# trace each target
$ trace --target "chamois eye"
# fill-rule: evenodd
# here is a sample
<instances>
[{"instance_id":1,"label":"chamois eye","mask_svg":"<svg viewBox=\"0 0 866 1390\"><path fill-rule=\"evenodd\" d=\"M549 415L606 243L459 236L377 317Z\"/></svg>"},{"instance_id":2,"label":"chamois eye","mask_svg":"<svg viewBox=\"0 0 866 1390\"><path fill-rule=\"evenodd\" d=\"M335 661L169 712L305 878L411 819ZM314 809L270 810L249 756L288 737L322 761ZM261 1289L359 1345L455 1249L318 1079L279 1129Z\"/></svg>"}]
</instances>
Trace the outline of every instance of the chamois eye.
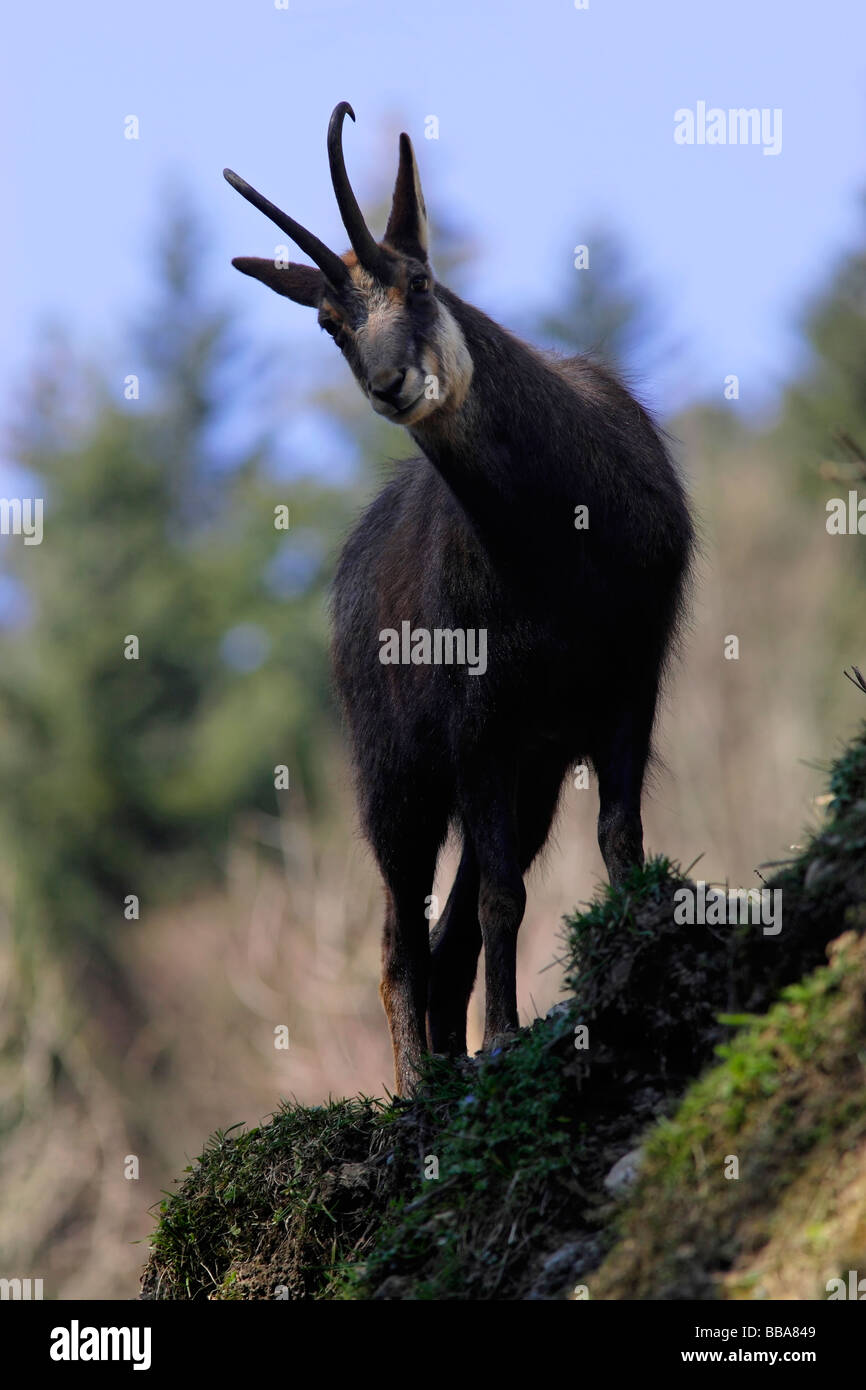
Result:
<instances>
[{"instance_id":1,"label":"chamois eye","mask_svg":"<svg viewBox=\"0 0 866 1390\"><path fill-rule=\"evenodd\" d=\"M419 274L411 277L410 282L410 288L413 292L420 293L426 292L429 288L429 278L425 275Z\"/></svg>"}]
</instances>

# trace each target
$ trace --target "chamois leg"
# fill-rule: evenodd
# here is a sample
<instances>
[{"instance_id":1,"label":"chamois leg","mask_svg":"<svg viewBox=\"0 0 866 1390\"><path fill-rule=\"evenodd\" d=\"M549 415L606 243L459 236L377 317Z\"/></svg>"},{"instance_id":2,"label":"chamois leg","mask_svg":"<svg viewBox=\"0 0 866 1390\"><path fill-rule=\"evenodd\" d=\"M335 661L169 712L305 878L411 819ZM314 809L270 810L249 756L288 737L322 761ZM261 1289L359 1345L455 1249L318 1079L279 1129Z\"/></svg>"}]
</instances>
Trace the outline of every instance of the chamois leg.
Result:
<instances>
[{"instance_id":1,"label":"chamois leg","mask_svg":"<svg viewBox=\"0 0 866 1390\"><path fill-rule=\"evenodd\" d=\"M525 874L547 841L557 809L562 786L569 763L568 754L538 756L527 760L521 771L518 787L518 805L517 828L521 872Z\"/></svg>"},{"instance_id":2,"label":"chamois leg","mask_svg":"<svg viewBox=\"0 0 866 1390\"><path fill-rule=\"evenodd\" d=\"M638 701L613 724L609 735L594 760L599 781L600 808L598 822L598 841L612 887L621 884L633 867L644 863L641 799L645 771L649 753L655 698L654 694L650 700Z\"/></svg>"},{"instance_id":3,"label":"chamois leg","mask_svg":"<svg viewBox=\"0 0 866 1390\"><path fill-rule=\"evenodd\" d=\"M512 814L505 801L497 803L485 824L485 833L480 836L482 869L478 909L485 950L486 1012L484 1047L489 1049L501 1035L518 1029L516 977L517 941L526 903L526 894L523 876L547 840L557 807L566 761L543 758L522 768L518 787L516 816Z\"/></svg>"},{"instance_id":4,"label":"chamois leg","mask_svg":"<svg viewBox=\"0 0 866 1390\"><path fill-rule=\"evenodd\" d=\"M432 799L392 812L390 802L381 817L367 818L367 827L386 885L386 911L383 936L380 995L387 1017L392 1040L397 1095L410 1095L417 1079L418 1064L426 1049L426 1014L429 972L429 921L426 914L427 899L431 891L437 856L446 828L446 817L431 814Z\"/></svg>"},{"instance_id":5,"label":"chamois leg","mask_svg":"<svg viewBox=\"0 0 866 1390\"><path fill-rule=\"evenodd\" d=\"M457 1057L466 1053L466 1025L468 1006L475 980L482 939L478 916L479 870L473 849L467 841L464 847L454 883L444 910L431 935L431 967L428 1003L428 1025L431 1050Z\"/></svg>"},{"instance_id":6,"label":"chamois leg","mask_svg":"<svg viewBox=\"0 0 866 1390\"><path fill-rule=\"evenodd\" d=\"M480 878L477 860L471 844L467 841L446 907L431 937L431 973L428 1028L432 1050L456 1056L466 1052L466 1016L475 978L482 939L479 917ZM521 770L517 798L517 838L520 872L525 873L546 841L555 812L568 758L564 757L534 758Z\"/></svg>"},{"instance_id":7,"label":"chamois leg","mask_svg":"<svg viewBox=\"0 0 866 1390\"><path fill-rule=\"evenodd\" d=\"M508 787L496 776L487 778L463 800L464 822L472 843L479 869L478 917L484 946L486 997L484 1047L489 1048L497 1037L517 1029L516 966L517 935L525 909L526 895L520 864L515 807L515 786ZM492 756L487 766L497 767Z\"/></svg>"},{"instance_id":8,"label":"chamois leg","mask_svg":"<svg viewBox=\"0 0 866 1390\"><path fill-rule=\"evenodd\" d=\"M426 1049L426 1012L429 966L429 924L425 914L425 896L429 894L433 875L433 867L428 874L417 872L388 886L386 912L383 936L380 995L388 1022L393 1047L396 1094L403 1096L410 1095L416 1081L418 1064Z\"/></svg>"}]
</instances>

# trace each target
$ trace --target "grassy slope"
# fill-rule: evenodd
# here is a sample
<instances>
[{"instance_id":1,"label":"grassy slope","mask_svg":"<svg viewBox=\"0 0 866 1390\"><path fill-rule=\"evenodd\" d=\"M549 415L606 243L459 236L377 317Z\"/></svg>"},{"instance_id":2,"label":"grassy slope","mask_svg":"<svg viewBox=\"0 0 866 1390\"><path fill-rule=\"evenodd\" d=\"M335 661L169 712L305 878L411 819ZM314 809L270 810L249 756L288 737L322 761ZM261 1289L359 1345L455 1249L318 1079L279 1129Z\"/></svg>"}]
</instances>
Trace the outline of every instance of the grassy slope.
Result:
<instances>
[{"instance_id":1,"label":"grassy slope","mask_svg":"<svg viewBox=\"0 0 866 1390\"><path fill-rule=\"evenodd\" d=\"M768 883L783 892L783 931L767 938L756 928L678 926L672 919L672 892L686 881L676 866L660 858L567 922L564 962L571 997L502 1050L460 1064L431 1058L420 1095L410 1103L354 1099L313 1108L285 1105L262 1127L236 1136L216 1135L177 1192L163 1203L142 1290L150 1298L486 1298L565 1297L577 1283L602 1298L814 1297L836 1271L866 1264L866 1088L863 1007L866 949L858 934L866 921L866 727L832 768L827 824L801 855ZM636 1189L618 1206L603 1183L613 1163L643 1139L646 1157ZM739 1158L739 1179L724 1176L726 1155ZM827 945L851 927L825 967ZM587 1047L575 1047L577 1024L588 1028Z\"/></svg>"},{"instance_id":2,"label":"grassy slope","mask_svg":"<svg viewBox=\"0 0 866 1390\"><path fill-rule=\"evenodd\" d=\"M602 1298L812 1298L821 1296L827 1280L864 1264L866 1246L866 940L851 931L832 945L830 965L783 991L782 1002L746 1026L721 1052L724 1060L691 1088L673 1120L659 1125L649 1139L642 1175L618 1224L621 1238L591 1284L593 1295Z\"/></svg>"}]
</instances>

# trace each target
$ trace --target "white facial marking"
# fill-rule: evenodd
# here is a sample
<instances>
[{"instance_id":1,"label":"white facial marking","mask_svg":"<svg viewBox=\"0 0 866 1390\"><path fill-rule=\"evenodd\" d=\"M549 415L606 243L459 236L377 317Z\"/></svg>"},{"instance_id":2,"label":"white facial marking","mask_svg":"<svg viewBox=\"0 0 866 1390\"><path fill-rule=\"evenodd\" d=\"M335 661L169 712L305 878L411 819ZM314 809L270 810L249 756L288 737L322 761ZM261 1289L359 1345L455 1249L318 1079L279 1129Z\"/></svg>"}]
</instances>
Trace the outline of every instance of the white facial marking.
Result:
<instances>
[{"instance_id":1,"label":"white facial marking","mask_svg":"<svg viewBox=\"0 0 866 1390\"><path fill-rule=\"evenodd\" d=\"M465 399L473 373L473 362L461 330L448 308L440 305L436 336L436 343L449 404L452 409L458 409Z\"/></svg>"}]
</instances>

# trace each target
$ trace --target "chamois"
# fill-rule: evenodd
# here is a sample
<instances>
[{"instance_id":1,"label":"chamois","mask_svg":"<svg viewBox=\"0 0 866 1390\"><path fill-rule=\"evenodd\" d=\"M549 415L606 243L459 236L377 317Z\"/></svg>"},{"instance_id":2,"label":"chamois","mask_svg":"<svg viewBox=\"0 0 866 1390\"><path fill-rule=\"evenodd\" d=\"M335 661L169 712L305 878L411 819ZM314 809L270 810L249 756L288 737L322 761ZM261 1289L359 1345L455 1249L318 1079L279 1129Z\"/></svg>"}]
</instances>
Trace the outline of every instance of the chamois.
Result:
<instances>
[{"instance_id":1,"label":"chamois","mask_svg":"<svg viewBox=\"0 0 866 1390\"><path fill-rule=\"evenodd\" d=\"M599 786L598 842L612 885L643 861L641 800L660 686L681 625L694 535L684 489L653 420L611 372L583 357L547 356L516 338L435 280L428 255L427 217L412 143L404 133L386 236L376 243L347 180L341 130L351 107L342 101L331 115L327 143L332 184L352 250L340 256L227 169L228 182L288 235L316 266L245 257L232 264L297 303L315 308L377 414L405 426L422 454L406 460L361 517L342 550L333 589L333 665L353 749L362 822L387 890L381 992L393 1043L397 1092L411 1093L425 1049L457 1056L465 1052L467 1011L483 943L486 982L485 1049L517 1029L516 944L526 900L524 875L548 838L565 778L577 762L592 764ZM461 834L462 856L445 908L431 934L428 913L438 855L451 825ZM486 661L454 661L473 640Z\"/></svg>"}]
</instances>

